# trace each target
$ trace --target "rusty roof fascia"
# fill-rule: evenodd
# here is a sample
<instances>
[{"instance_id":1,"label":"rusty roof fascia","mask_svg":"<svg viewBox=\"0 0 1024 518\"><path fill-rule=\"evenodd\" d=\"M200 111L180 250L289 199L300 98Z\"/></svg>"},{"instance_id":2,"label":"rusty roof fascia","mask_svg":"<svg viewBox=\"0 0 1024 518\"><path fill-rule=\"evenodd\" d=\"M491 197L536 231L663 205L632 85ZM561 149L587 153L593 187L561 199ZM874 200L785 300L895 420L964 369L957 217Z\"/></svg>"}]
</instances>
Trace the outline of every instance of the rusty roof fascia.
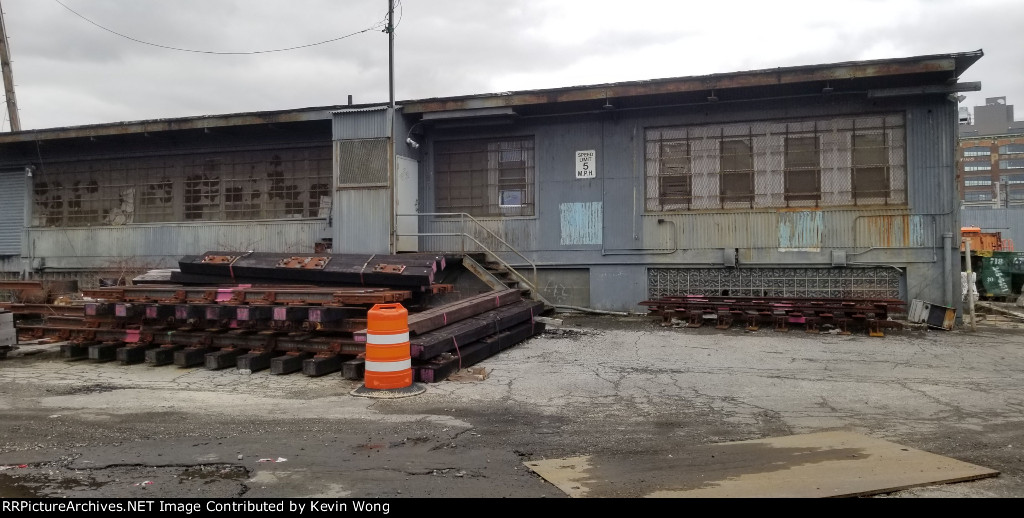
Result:
<instances>
[{"instance_id":1,"label":"rusty roof fascia","mask_svg":"<svg viewBox=\"0 0 1024 518\"><path fill-rule=\"evenodd\" d=\"M891 76L937 72L954 72L957 68L957 59L951 55L909 62L854 63L824 67L798 67L692 77L543 90L453 98L441 98L402 102L404 114L524 105L547 104L576 101L597 100L609 98L720 90L733 88L767 86L822 81Z\"/></svg>"},{"instance_id":2,"label":"rusty roof fascia","mask_svg":"<svg viewBox=\"0 0 1024 518\"><path fill-rule=\"evenodd\" d=\"M275 112L263 112L168 119L160 119L141 121L34 130L9 133L0 133L0 144L8 143L116 135L139 134L150 132L175 131L251 125L328 120L332 119L331 110L337 108L319 108L315 109Z\"/></svg>"}]
</instances>

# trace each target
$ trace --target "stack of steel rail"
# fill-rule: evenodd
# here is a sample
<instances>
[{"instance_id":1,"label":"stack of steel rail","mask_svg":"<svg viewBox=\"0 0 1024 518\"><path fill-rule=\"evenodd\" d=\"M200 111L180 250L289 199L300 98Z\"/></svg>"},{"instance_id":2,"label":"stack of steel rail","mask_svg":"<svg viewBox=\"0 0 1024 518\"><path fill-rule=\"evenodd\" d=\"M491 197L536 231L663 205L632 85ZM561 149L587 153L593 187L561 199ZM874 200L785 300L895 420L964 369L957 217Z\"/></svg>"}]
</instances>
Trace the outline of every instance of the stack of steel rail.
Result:
<instances>
[{"instance_id":1,"label":"stack of steel rail","mask_svg":"<svg viewBox=\"0 0 1024 518\"><path fill-rule=\"evenodd\" d=\"M412 254L386 257L387 263L375 263L366 256L320 255L312 258L253 253L218 252L182 259L180 272L197 272L205 278L222 277L225 269L229 280L256 279L265 284L220 283L215 285L151 284L82 290L84 305L43 314L43 323L18 326L19 333L36 339L49 338L61 341L61 354L67 359L115 360L125 364L177 365L183 367L202 365L211 370L235 367L250 372L268 369L273 374L303 373L312 377L339 371L348 379L361 379L368 311L374 304L401 303L409 310L410 344L414 370L418 381L434 382L543 331L543 324L535 321L544 304L523 298L517 289L496 290L468 296L444 305L430 304L434 294L451 298L453 286L433 283L436 274L452 261L445 258ZM310 282L306 284L268 284L279 279ZM355 286L341 284L354 278L361 279ZM357 268L346 267L362 261Z\"/></svg>"},{"instance_id":2,"label":"stack of steel rail","mask_svg":"<svg viewBox=\"0 0 1024 518\"><path fill-rule=\"evenodd\" d=\"M776 331L787 332L793 324L802 325L807 333L817 333L827 330L849 335L852 329L864 329L872 336L884 336L882 329L900 327L900 322L890 317L904 312L905 302L897 299L850 298L745 297L685 295L664 297L644 301L639 304L648 307L648 314L660 318L664 325L669 325L676 321L684 321L686 327L701 327L707 322L719 329L729 329L735 321L743 322L749 331L756 331L763 325L771 325Z\"/></svg>"}]
</instances>

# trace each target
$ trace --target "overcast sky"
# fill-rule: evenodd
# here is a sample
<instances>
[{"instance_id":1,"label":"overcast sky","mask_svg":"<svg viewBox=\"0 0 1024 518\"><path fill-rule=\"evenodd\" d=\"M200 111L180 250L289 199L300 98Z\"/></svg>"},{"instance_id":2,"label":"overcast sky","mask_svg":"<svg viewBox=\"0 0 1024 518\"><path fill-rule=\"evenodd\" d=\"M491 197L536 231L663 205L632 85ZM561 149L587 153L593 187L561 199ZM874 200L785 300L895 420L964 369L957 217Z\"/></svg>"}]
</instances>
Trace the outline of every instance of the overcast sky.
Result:
<instances>
[{"instance_id":1,"label":"overcast sky","mask_svg":"<svg viewBox=\"0 0 1024 518\"><path fill-rule=\"evenodd\" d=\"M960 0L732 1L726 2L563 0L396 0L395 85L398 100L710 74L779 67L984 50L985 56L962 76L960 81L981 81L982 92L969 93L962 105L972 108L988 97L1005 96L1024 119L1024 0ZM137 120L338 105L352 95L356 104L388 101L388 36L380 30L387 13L388 0L0 0L10 45L22 130ZM333 42L289 51L241 54L307 45L359 33ZM97 24L149 45L110 33L66 9L61 3ZM9 131L5 108L0 130Z\"/></svg>"}]
</instances>

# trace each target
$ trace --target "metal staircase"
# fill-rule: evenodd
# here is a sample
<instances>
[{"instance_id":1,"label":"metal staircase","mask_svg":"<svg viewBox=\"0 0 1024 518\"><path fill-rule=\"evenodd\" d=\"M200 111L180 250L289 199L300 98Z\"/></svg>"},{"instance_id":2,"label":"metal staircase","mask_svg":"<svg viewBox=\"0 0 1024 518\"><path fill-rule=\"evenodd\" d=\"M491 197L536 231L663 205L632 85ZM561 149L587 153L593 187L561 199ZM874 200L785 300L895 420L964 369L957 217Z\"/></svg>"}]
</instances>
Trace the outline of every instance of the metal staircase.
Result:
<instances>
[{"instance_id":1,"label":"metal staircase","mask_svg":"<svg viewBox=\"0 0 1024 518\"><path fill-rule=\"evenodd\" d=\"M420 213L416 214L398 214L399 217L410 217L436 216L453 218L458 217L459 232L421 232L398 235L405 236L434 237L460 237L462 251L464 255L463 265L494 289L519 289L523 296L543 303L546 311L555 308L540 292L537 286L537 267L532 261L468 213ZM531 269L530 278L519 271L503 258L496 248L502 248L501 252L516 256ZM477 251L466 251L466 239L476 244ZM484 241L493 243L489 248Z\"/></svg>"}]
</instances>

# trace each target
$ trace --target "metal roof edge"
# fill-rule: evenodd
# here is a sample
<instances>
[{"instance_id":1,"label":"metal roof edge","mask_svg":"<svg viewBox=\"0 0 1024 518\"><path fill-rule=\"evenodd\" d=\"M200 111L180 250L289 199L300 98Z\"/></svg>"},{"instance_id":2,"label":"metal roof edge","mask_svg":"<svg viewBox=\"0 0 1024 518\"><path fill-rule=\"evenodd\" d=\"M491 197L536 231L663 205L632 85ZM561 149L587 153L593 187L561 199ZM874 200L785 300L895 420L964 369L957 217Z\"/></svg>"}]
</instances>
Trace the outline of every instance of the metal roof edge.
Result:
<instances>
[{"instance_id":1,"label":"metal roof edge","mask_svg":"<svg viewBox=\"0 0 1024 518\"><path fill-rule=\"evenodd\" d=\"M0 133L0 144L6 143L108 135L211 128L233 126L311 121L316 120L330 120L332 111L342 106L329 106L327 107L312 107L281 110L232 113L116 122L74 126L32 129L15 132Z\"/></svg>"},{"instance_id":2,"label":"metal roof edge","mask_svg":"<svg viewBox=\"0 0 1024 518\"><path fill-rule=\"evenodd\" d=\"M969 52L925 55L907 57L771 68L693 76L686 76L530 90L514 91L446 97L439 97L401 101L406 113L417 113L455 109L477 108L497 104L506 105L551 103L614 96L643 89L649 94L700 90L725 89L753 84L760 78L764 84L842 79L859 71L866 72L873 71L874 76L895 75L918 72L950 71L956 78L983 56L983 50Z\"/></svg>"},{"instance_id":3,"label":"metal roof edge","mask_svg":"<svg viewBox=\"0 0 1024 518\"><path fill-rule=\"evenodd\" d=\"M384 111L390 106L386 103L383 104L367 106L359 108L347 108L335 110L329 112L333 115L351 113L363 113L367 112Z\"/></svg>"}]
</instances>

